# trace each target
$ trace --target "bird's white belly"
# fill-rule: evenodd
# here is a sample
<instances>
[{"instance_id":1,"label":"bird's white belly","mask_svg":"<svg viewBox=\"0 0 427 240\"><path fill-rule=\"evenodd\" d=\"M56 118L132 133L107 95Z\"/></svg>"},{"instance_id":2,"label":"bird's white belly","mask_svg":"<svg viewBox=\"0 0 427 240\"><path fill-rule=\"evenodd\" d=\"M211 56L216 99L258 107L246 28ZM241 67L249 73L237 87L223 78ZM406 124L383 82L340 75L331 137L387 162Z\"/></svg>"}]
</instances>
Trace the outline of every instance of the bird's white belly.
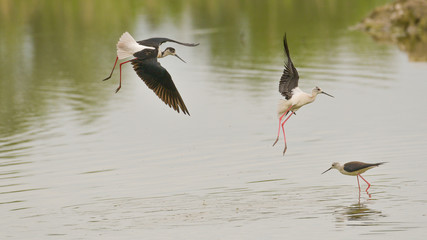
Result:
<instances>
[{"instance_id":1,"label":"bird's white belly","mask_svg":"<svg viewBox=\"0 0 427 240\"><path fill-rule=\"evenodd\" d=\"M289 100L280 99L278 105L278 118L280 118L289 108L290 107L292 106L292 102Z\"/></svg>"},{"instance_id":2,"label":"bird's white belly","mask_svg":"<svg viewBox=\"0 0 427 240\"><path fill-rule=\"evenodd\" d=\"M305 105L312 102L311 99L306 99L304 98L308 98L302 94L298 94L300 93L293 95L293 97L291 99L287 100L281 99L279 100L278 109L278 117L280 118L287 110L295 112ZM292 106L292 107L290 110L289 108Z\"/></svg>"}]
</instances>

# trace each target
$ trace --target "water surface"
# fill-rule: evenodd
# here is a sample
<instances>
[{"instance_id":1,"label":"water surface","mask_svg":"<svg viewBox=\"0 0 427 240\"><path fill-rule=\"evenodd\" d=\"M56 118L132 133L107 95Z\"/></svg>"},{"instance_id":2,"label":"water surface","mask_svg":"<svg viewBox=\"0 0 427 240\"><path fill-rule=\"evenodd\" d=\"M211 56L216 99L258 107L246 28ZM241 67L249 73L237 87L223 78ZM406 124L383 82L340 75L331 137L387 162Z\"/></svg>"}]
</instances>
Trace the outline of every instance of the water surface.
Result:
<instances>
[{"instance_id":1,"label":"water surface","mask_svg":"<svg viewBox=\"0 0 427 240\"><path fill-rule=\"evenodd\" d=\"M427 64L410 62L406 54L395 46L377 43L362 33L348 30L375 7L389 1L210 1L184 1L1 1L0 27L0 211L2 215L0 237L4 239L44 239L48 236L67 239L84 239L101 237L105 239L299 239L303 238L354 239L425 238L427 222L426 131L425 97ZM138 39L160 36L201 44L195 48L173 45L187 65L172 57L162 59L161 63L171 74L192 116L176 113L162 102L146 87L129 66L123 65L123 88L116 94L118 71L109 82L100 81L109 74L115 58L115 42L124 31L128 31ZM282 139L272 148L277 128L276 108L279 97L278 82L283 70L283 53L282 38L286 31L293 61L300 73L300 87L307 92L317 85L336 98L320 95L315 102L304 107L285 124L289 150L284 157ZM333 171L320 175L332 163L349 161L388 162L364 174L372 186L368 193L359 194L356 179Z\"/></svg>"}]
</instances>

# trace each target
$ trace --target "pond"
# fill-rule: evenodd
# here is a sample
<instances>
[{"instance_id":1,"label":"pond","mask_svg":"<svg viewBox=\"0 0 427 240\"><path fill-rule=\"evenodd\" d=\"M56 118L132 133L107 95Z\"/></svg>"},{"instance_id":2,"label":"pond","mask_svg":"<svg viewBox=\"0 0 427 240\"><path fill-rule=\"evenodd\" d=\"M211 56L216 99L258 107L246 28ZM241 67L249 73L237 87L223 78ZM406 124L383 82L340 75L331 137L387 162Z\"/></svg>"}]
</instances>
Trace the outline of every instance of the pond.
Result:
<instances>
[{"instance_id":1,"label":"pond","mask_svg":"<svg viewBox=\"0 0 427 240\"><path fill-rule=\"evenodd\" d=\"M427 232L427 176L424 171L427 167L427 130L426 91L427 62L410 62L407 55L392 44L377 43L365 33L349 30L375 7L390 2L386 0L343 1L339 0L247 1L240 0L200 1L196 0L170 1L55 1L44 0L22 1L2 0L0 4L0 183L0 239L45 239L49 237L71 239L311 239L321 236L325 239L424 239ZM109 81L102 81L110 72L116 56L115 45L124 31L128 31L138 40L159 36L201 44L193 48L167 43L160 47L172 46L187 63L170 56L159 60L171 75L191 115L175 112L161 101L139 78L128 63L122 66L122 89L114 94L119 78L118 68ZM278 85L284 66L283 37L286 32L293 62L300 74L299 88L308 92L317 85L336 98L320 95L315 102L300 109L285 125L288 149L283 157L283 138L272 148L277 132ZM362 175L372 184L368 194L363 191L359 194L356 177L345 176L334 170L321 175L334 162L344 163L349 161L388 162Z\"/></svg>"}]
</instances>

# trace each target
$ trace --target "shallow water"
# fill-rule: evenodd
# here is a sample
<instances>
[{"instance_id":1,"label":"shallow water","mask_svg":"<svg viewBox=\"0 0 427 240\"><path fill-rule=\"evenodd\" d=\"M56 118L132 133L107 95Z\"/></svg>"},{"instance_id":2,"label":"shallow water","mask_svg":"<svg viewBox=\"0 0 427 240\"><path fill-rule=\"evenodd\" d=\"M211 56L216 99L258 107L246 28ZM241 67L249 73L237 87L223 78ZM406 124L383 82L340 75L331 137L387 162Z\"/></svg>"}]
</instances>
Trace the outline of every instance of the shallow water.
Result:
<instances>
[{"instance_id":1,"label":"shallow water","mask_svg":"<svg viewBox=\"0 0 427 240\"><path fill-rule=\"evenodd\" d=\"M286 1L266 1L250 4L243 1L217 1L209 4L202 1L158 1L117 3L113 1L27 1L26 5L18 1L2 1L0 32L0 185L0 239L43 239L49 236L68 239L89 239L99 237L106 239L296 239L321 237L331 239L382 239L397 238L423 239L427 233L426 150L427 112L424 108L427 64L409 62L407 55L395 46L377 43L362 33L347 30L375 7L388 1ZM123 65L123 88L115 95L118 79L117 70L110 81L102 82L113 66L115 42L124 31L130 31L138 40L155 36L165 36L188 42L199 42L200 46L194 48L172 45L187 64L169 56L160 62L170 72L192 116L176 113L165 105L146 87L129 66ZM276 107L279 97L278 82L283 70L282 36L286 30L293 61L300 73L300 87L307 92L316 85L336 97L319 96L315 102L302 108L286 124L288 147L286 155L282 157L283 139L272 147L277 131ZM358 193L357 180L334 171L321 175L332 163L349 161L388 162L363 174L372 185L368 193Z\"/></svg>"}]
</instances>

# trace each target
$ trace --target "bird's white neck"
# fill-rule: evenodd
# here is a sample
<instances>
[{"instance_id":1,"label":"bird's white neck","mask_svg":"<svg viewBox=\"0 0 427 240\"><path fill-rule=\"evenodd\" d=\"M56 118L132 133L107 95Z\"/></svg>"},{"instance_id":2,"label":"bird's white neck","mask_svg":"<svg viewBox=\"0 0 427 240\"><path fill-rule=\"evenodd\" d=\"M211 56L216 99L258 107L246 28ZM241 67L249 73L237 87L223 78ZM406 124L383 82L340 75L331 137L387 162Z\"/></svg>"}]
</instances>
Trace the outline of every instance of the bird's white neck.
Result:
<instances>
[{"instance_id":1,"label":"bird's white neck","mask_svg":"<svg viewBox=\"0 0 427 240\"><path fill-rule=\"evenodd\" d=\"M345 174L346 174L346 171L344 170L344 166L340 164L339 164L335 167L340 173Z\"/></svg>"},{"instance_id":2,"label":"bird's white neck","mask_svg":"<svg viewBox=\"0 0 427 240\"><path fill-rule=\"evenodd\" d=\"M315 99L319 93L320 92L314 91L313 90L311 96Z\"/></svg>"},{"instance_id":3,"label":"bird's white neck","mask_svg":"<svg viewBox=\"0 0 427 240\"><path fill-rule=\"evenodd\" d=\"M165 53L165 51L161 52L159 49L158 52L157 58L162 58L166 56L164 53Z\"/></svg>"},{"instance_id":4,"label":"bird's white neck","mask_svg":"<svg viewBox=\"0 0 427 240\"><path fill-rule=\"evenodd\" d=\"M308 97L307 104L313 102L316 98L318 94L319 93L312 92L312 94L307 94Z\"/></svg>"}]
</instances>

